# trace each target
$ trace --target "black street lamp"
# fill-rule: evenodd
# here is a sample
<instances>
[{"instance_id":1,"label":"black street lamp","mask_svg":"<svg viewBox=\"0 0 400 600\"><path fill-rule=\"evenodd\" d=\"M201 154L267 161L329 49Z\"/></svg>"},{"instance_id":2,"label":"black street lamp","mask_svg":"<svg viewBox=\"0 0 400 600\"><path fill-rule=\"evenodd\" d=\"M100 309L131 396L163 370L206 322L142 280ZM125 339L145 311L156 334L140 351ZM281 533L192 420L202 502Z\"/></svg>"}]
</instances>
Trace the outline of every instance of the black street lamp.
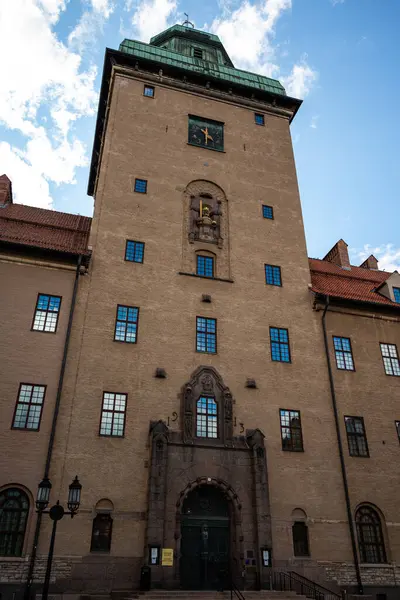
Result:
<instances>
[{"instance_id":1,"label":"black street lamp","mask_svg":"<svg viewBox=\"0 0 400 600\"><path fill-rule=\"evenodd\" d=\"M47 565L42 595L42 600L48 600L48 596L50 581L52 564L57 526L57 522L62 519L64 515L70 515L72 519L79 509L81 491L82 487L77 476L70 485L67 505L70 512L66 512L63 507L58 502L48 510L46 510L49 502L50 492L52 486L47 476L39 483L36 502L37 513L48 514L53 521L53 525L51 538L47 562Z\"/></svg>"}]
</instances>

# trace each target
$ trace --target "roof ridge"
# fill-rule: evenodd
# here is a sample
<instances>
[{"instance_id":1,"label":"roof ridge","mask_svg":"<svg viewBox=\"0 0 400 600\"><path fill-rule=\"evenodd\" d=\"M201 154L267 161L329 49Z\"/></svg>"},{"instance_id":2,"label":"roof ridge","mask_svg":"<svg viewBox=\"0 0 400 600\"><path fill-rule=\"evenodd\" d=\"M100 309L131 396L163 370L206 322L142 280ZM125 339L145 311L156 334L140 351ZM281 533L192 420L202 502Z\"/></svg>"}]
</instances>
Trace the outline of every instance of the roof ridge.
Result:
<instances>
[{"instance_id":1,"label":"roof ridge","mask_svg":"<svg viewBox=\"0 0 400 600\"><path fill-rule=\"evenodd\" d=\"M338 265L322 259L317 258L307 257L311 260L318 261L321 263L326 263L335 267L339 270L334 273L328 270L321 270L318 272L323 272L329 274L333 274L337 276L343 276L355 278L361 278L356 273L352 273L351 269L354 268L357 269L362 269L366 274L371 273L375 273L384 274L389 276L392 272L379 269L375 270L374 268L373 270L357 265L350 265L350 269L344 269ZM311 264L309 269L313 270ZM368 277L363 277L363 279L369 279ZM375 279L371 279L373 281Z\"/></svg>"},{"instance_id":2,"label":"roof ridge","mask_svg":"<svg viewBox=\"0 0 400 600\"><path fill-rule=\"evenodd\" d=\"M40 227L44 227L54 229L66 230L74 232L88 233L87 229L83 227L83 224L78 223L78 226L73 227L73 226L66 224L48 223L44 223L26 219L27 218L18 218L15 216L4 214L0 211L0 219L33 225ZM79 215L74 215L71 213L60 213L57 211L50 211L58 214L76 216L80 222L81 218L91 220L91 218ZM36 207L28 207L31 208L38 208ZM41 210L47 210L45 209L38 209Z\"/></svg>"}]
</instances>

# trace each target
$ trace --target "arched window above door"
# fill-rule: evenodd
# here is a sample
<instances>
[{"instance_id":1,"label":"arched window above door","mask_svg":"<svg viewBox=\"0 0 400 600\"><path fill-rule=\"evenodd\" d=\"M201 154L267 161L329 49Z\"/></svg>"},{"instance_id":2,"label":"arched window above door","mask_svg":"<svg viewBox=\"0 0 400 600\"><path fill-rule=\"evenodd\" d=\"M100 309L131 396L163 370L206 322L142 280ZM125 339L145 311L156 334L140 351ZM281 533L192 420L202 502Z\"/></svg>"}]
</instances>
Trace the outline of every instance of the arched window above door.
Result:
<instances>
[{"instance_id":1,"label":"arched window above door","mask_svg":"<svg viewBox=\"0 0 400 600\"><path fill-rule=\"evenodd\" d=\"M358 508L355 519L356 521L360 559L362 563L369 563L373 564L386 563L387 560L381 521L378 512L368 505L363 505Z\"/></svg>"},{"instance_id":2,"label":"arched window above door","mask_svg":"<svg viewBox=\"0 0 400 600\"><path fill-rule=\"evenodd\" d=\"M12 556L17 557L22 555L27 519L29 511L29 500L27 494L19 488L14 488L10 487L0 492L0 556Z\"/></svg>"}]
</instances>

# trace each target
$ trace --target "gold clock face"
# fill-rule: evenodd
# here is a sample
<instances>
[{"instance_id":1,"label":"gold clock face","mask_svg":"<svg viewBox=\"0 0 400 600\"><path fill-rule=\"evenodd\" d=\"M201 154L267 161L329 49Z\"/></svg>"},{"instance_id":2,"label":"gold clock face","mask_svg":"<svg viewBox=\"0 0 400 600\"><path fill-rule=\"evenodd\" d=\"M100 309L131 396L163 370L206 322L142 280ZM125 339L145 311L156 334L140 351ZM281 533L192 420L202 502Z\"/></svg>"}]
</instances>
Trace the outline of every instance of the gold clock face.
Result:
<instances>
[{"instance_id":1,"label":"gold clock face","mask_svg":"<svg viewBox=\"0 0 400 600\"><path fill-rule=\"evenodd\" d=\"M197 117L189 116L188 135L188 144L199 146L209 149L220 151L224 151L223 128L223 123L204 119Z\"/></svg>"}]
</instances>

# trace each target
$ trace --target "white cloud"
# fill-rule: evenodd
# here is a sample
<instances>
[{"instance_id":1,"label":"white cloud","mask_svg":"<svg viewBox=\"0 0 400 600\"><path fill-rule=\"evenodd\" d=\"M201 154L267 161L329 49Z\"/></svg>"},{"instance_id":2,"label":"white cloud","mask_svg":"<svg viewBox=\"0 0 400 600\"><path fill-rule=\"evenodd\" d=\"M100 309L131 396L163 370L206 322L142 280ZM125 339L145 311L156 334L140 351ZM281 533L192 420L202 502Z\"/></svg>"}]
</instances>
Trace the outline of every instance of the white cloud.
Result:
<instances>
[{"instance_id":1,"label":"white cloud","mask_svg":"<svg viewBox=\"0 0 400 600\"><path fill-rule=\"evenodd\" d=\"M311 119L310 127L314 129L317 129L319 117L319 115L313 115Z\"/></svg>"},{"instance_id":2,"label":"white cloud","mask_svg":"<svg viewBox=\"0 0 400 600\"><path fill-rule=\"evenodd\" d=\"M312 69L306 62L306 57L304 57L300 63L294 65L289 76L281 78L281 81L285 88L288 95L297 98L303 99L307 96L318 76L317 72Z\"/></svg>"},{"instance_id":3,"label":"white cloud","mask_svg":"<svg viewBox=\"0 0 400 600\"><path fill-rule=\"evenodd\" d=\"M177 0L142 0L138 5L132 17L132 25L136 28L138 38L144 42L148 43L151 37L159 33L175 22L175 17L177 5ZM130 10L132 3L128 0L126 4L126 9Z\"/></svg>"},{"instance_id":4,"label":"white cloud","mask_svg":"<svg viewBox=\"0 0 400 600\"><path fill-rule=\"evenodd\" d=\"M6 164L1 164L0 169L12 178L16 201L44 207L51 203L48 181L58 184L75 182L75 169L88 163L82 143L71 138L71 125L81 117L95 114L97 97L94 87L96 72L94 67L83 70L81 57L63 44L56 36L53 29L66 5L65 0L14 0L1 3L0 14L0 57L2 80L0 91L0 125L10 130L17 130L26 137L26 145L21 147L6 144L2 146L2 157ZM39 109L42 123L46 123L46 130L38 124ZM26 185L29 180L33 185Z\"/></svg>"},{"instance_id":5,"label":"white cloud","mask_svg":"<svg viewBox=\"0 0 400 600\"><path fill-rule=\"evenodd\" d=\"M307 63L305 55L299 63L294 65L290 74L286 78L281 75L276 56L276 50L273 44L277 22L282 15L290 10L292 5L291 0L264 0L264 2L250 2L250 0L243 0L239 7L227 16L225 11L223 17L216 18L209 27L210 31L218 35L236 67L255 72L271 77L279 77L286 88L289 95L302 98L309 92L313 83L317 77L316 73Z\"/></svg>"},{"instance_id":6,"label":"white cloud","mask_svg":"<svg viewBox=\"0 0 400 600\"><path fill-rule=\"evenodd\" d=\"M332 5L334 6L338 4L342 4L346 1L344 0L331 0Z\"/></svg>"},{"instance_id":7,"label":"white cloud","mask_svg":"<svg viewBox=\"0 0 400 600\"><path fill-rule=\"evenodd\" d=\"M389 243L377 247L373 247L367 244L364 246L362 250L358 249L351 249L350 252L354 263L360 264L368 258L372 253L378 261L380 270L384 270L390 272L396 270L400 272L400 249L393 244Z\"/></svg>"},{"instance_id":8,"label":"white cloud","mask_svg":"<svg viewBox=\"0 0 400 600\"><path fill-rule=\"evenodd\" d=\"M91 0L91 10L85 10L76 26L71 32L68 37L68 44L70 48L79 50L80 53L82 53L86 45L94 45L98 32L102 30L105 22L113 12L115 7L110 0Z\"/></svg>"}]
</instances>

